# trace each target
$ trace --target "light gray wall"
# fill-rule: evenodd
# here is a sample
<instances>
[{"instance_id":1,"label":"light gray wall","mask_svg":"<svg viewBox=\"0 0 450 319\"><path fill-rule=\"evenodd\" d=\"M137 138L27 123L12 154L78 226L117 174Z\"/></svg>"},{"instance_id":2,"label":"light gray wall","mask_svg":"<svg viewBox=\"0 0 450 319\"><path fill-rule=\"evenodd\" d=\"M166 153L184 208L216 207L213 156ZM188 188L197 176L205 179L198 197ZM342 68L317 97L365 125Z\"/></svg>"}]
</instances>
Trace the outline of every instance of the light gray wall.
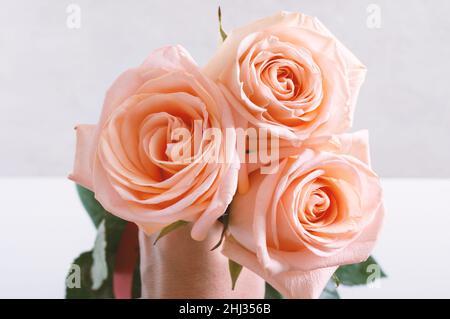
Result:
<instances>
[{"instance_id":1,"label":"light gray wall","mask_svg":"<svg viewBox=\"0 0 450 319\"><path fill-rule=\"evenodd\" d=\"M65 175L71 170L74 148L74 125L78 123L94 123L99 113L104 92L119 73L129 67L139 64L152 49L169 44L180 44L186 47L200 64L204 64L214 51L218 43L216 10L219 2L223 9L224 28L229 29L280 10L300 11L317 16L369 67L368 78L362 90L357 109L355 128L370 128L373 161L376 170L383 176L450 177L450 89L449 85L450 63L450 2L446 0L380 0L376 1L354 0L275 0L218 1L194 0L180 1L34 0L0 0L0 176L33 175ZM66 25L66 8L72 2L81 7L81 29L69 29ZM381 7L381 29L371 29L366 26L367 7L371 2Z\"/></svg>"}]
</instances>

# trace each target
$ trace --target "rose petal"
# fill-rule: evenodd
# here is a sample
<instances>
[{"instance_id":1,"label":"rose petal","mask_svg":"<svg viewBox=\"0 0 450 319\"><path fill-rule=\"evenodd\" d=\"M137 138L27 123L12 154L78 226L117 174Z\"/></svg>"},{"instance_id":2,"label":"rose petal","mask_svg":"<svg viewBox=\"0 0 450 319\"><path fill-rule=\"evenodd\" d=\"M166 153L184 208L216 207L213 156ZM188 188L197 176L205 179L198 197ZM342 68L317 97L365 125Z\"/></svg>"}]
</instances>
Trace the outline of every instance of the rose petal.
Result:
<instances>
[{"instance_id":1,"label":"rose petal","mask_svg":"<svg viewBox=\"0 0 450 319\"><path fill-rule=\"evenodd\" d=\"M332 267L309 271L297 271L283 272L272 275L265 271L254 254L237 243L232 236L227 236L224 242L222 250L223 254L234 261L254 272L261 277L276 289L286 298L318 298L323 290L325 286L337 267Z\"/></svg>"},{"instance_id":2,"label":"rose petal","mask_svg":"<svg viewBox=\"0 0 450 319\"><path fill-rule=\"evenodd\" d=\"M73 171L69 178L78 184L82 186L91 190L93 189L92 176L93 150L93 143L95 132L95 125L78 125L76 128L77 139L76 146L76 151Z\"/></svg>"}]
</instances>

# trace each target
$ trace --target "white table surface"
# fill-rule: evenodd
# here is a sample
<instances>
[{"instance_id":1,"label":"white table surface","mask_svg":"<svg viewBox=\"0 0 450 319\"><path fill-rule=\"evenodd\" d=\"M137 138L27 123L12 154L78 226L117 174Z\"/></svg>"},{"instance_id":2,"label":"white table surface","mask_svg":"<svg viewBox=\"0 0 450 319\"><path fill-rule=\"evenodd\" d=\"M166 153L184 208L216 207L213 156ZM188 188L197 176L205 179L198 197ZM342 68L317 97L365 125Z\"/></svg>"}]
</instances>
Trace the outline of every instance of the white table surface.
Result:
<instances>
[{"instance_id":1,"label":"white table surface","mask_svg":"<svg viewBox=\"0 0 450 319\"><path fill-rule=\"evenodd\" d=\"M90 249L93 244L95 231L77 196L73 183L62 177L53 178L0 178L1 227L0 236L0 298L64 298L64 278L70 264L79 253ZM450 180L414 179L383 179L387 215L384 228L374 254L390 277L382 281L379 288L360 287L356 288L339 287L340 295L345 298L450 298L450 209L448 204L450 196Z\"/></svg>"}]
</instances>

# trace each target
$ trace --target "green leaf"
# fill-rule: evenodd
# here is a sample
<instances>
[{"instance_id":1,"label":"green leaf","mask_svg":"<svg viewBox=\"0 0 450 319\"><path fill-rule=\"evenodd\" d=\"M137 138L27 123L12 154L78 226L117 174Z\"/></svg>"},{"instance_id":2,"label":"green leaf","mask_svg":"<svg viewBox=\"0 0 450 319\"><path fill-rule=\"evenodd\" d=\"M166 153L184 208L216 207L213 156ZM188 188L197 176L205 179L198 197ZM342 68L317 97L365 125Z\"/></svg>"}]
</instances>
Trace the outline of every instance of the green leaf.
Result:
<instances>
[{"instance_id":1,"label":"green leaf","mask_svg":"<svg viewBox=\"0 0 450 319\"><path fill-rule=\"evenodd\" d=\"M242 270L242 265L241 265L230 259L229 260L229 270L232 282L232 290L234 290L237 280Z\"/></svg>"},{"instance_id":2,"label":"green leaf","mask_svg":"<svg viewBox=\"0 0 450 319\"><path fill-rule=\"evenodd\" d=\"M361 263L349 265L342 266L338 268L335 274L339 280L340 284L348 286L363 285L367 284L374 278L383 278L387 277L386 275L376 261L371 255L366 261Z\"/></svg>"},{"instance_id":3,"label":"green leaf","mask_svg":"<svg viewBox=\"0 0 450 319\"><path fill-rule=\"evenodd\" d=\"M179 220L163 228L156 239L153 244L155 245L160 239L168 234L173 231L179 228L188 224L188 222L181 220Z\"/></svg>"},{"instance_id":4,"label":"green leaf","mask_svg":"<svg viewBox=\"0 0 450 319\"><path fill-rule=\"evenodd\" d=\"M340 299L335 282L332 278L328 281L328 282L319 298L322 299Z\"/></svg>"},{"instance_id":5,"label":"green leaf","mask_svg":"<svg viewBox=\"0 0 450 319\"><path fill-rule=\"evenodd\" d=\"M107 212L102 206L95 198L94 193L87 189L79 185L76 185L77 191L81 201L85 209L88 213L92 221L97 228Z\"/></svg>"},{"instance_id":6,"label":"green leaf","mask_svg":"<svg viewBox=\"0 0 450 319\"><path fill-rule=\"evenodd\" d=\"M283 299L283 296L274 288L268 283L266 281L265 288L265 299Z\"/></svg>"},{"instance_id":7,"label":"green leaf","mask_svg":"<svg viewBox=\"0 0 450 319\"><path fill-rule=\"evenodd\" d=\"M219 31L223 42L224 41L225 41L227 37L227 35L223 28L222 23L222 17L221 8L219 5L218 9L218 13L219 27Z\"/></svg>"},{"instance_id":8,"label":"green leaf","mask_svg":"<svg viewBox=\"0 0 450 319\"><path fill-rule=\"evenodd\" d=\"M108 275L104 283L111 290L110 292L111 296L114 296L113 289L113 274L115 269L116 253L124 230L127 223L127 221L121 219L109 213L106 213L104 221L105 229L105 238L106 244L105 251L106 255L107 273Z\"/></svg>"},{"instance_id":9,"label":"green leaf","mask_svg":"<svg viewBox=\"0 0 450 319\"><path fill-rule=\"evenodd\" d=\"M124 229L127 222L106 212L103 219L100 223L95 245L93 250L82 254L75 260L66 279L66 298L70 299L79 298L93 298L97 299L106 298L114 298L113 289L113 275L115 264L115 257L120 240ZM76 286L78 276L80 285ZM107 276L102 280L105 272L107 272ZM103 267L106 262L107 270ZM104 248L104 254L102 251L102 245ZM104 236L104 240L100 239Z\"/></svg>"},{"instance_id":10,"label":"green leaf","mask_svg":"<svg viewBox=\"0 0 450 319\"><path fill-rule=\"evenodd\" d=\"M336 274L337 273L333 273L332 278L330 278L334 281L336 288L339 287L340 283L341 283L340 280Z\"/></svg>"},{"instance_id":11,"label":"green leaf","mask_svg":"<svg viewBox=\"0 0 450 319\"><path fill-rule=\"evenodd\" d=\"M105 231L105 221L103 220L100 224L98 228L97 235L95 240L94 247L92 252L93 262L91 269L92 285L92 289L95 290L99 289L108 276L108 267L106 255L106 249L107 245Z\"/></svg>"},{"instance_id":12,"label":"green leaf","mask_svg":"<svg viewBox=\"0 0 450 319\"><path fill-rule=\"evenodd\" d=\"M128 222L109 213L105 213L105 235L107 243L106 250L107 258L114 258L120 242L121 237L127 223Z\"/></svg>"},{"instance_id":13,"label":"green leaf","mask_svg":"<svg viewBox=\"0 0 450 319\"><path fill-rule=\"evenodd\" d=\"M91 269L93 262L92 251L82 253L79 257L76 258L71 266L66 279L66 299L94 299L113 298L112 287L111 281L105 281L99 289L95 290L92 289Z\"/></svg>"},{"instance_id":14,"label":"green leaf","mask_svg":"<svg viewBox=\"0 0 450 319\"><path fill-rule=\"evenodd\" d=\"M81 273L80 278L80 288L69 288L67 285L66 294L66 298L114 298L113 289L113 274L115 267L115 257L122 234L127 222L107 212L95 198L94 193L83 187L77 184L77 190L82 203L98 230L96 239L93 250L82 254L74 261ZM132 295L137 298L140 297L140 280L139 263L137 263L133 278L133 288ZM75 281L74 271L72 266L67 278Z\"/></svg>"},{"instance_id":15,"label":"green leaf","mask_svg":"<svg viewBox=\"0 0 450 319\"><path fill-rule=\"evenodd\" d=\"M226 232L228 228L229 220L229 216L228 207L227 209L223 215L221 216L220 216L219 220L223 225L222 233L218 242L211 250L212 251L220 247L224 239ZM227 206L230 207L230 206L231 205Z\"/></svg>"}]
</instances>

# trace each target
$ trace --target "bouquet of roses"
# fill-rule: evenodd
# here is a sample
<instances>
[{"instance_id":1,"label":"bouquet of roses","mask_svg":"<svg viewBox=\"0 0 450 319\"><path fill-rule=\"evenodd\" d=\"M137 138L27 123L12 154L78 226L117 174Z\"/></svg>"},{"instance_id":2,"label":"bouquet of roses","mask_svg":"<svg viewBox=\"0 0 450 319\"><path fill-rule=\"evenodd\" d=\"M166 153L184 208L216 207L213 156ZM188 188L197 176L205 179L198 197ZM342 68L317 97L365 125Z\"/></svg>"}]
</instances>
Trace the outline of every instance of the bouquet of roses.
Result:
<instances>
[{"instance_id":1,"label":"bouquet of roses","mask_svg":"<svg viewBox=\"0 0 450 319\"><path fill-rule=\"evenodd\" d=\"M96 125L80 125L76 126L77 148L74 169L70 178L77 183L82 200L99 230L93 250L81 255L74 263L82 267L81 287L70 287L73 271L67 277L67 297L123 297L140 296L160 260L149 261L149 251L162 243L168 234L186 229L190 237L180 239L171 245L183 247L182 241L204 241L220 230L213 253L220 251L227 259L232 284L227 289L234 289L242 269L246 269L267 281L266 297L277 293L289 298L338 297L335 287L340 283L348 285L366 284L371 273L376 270L379 278L384 274L370 255L383 221L382 193L379 180L370 165L367 131L345 133L351 126L358 93L366 74L365 66L315 18L298 13L281 12L234 30L228 36L219 23L223 42L205 67L199 68L187 51L179 45L157 49L139 66L128 70L118 77L107 93L100 118ZM138 230L141 244L139 266ZM160 250L171 249L164 245Z\"/></svg>"}]
</instances>

